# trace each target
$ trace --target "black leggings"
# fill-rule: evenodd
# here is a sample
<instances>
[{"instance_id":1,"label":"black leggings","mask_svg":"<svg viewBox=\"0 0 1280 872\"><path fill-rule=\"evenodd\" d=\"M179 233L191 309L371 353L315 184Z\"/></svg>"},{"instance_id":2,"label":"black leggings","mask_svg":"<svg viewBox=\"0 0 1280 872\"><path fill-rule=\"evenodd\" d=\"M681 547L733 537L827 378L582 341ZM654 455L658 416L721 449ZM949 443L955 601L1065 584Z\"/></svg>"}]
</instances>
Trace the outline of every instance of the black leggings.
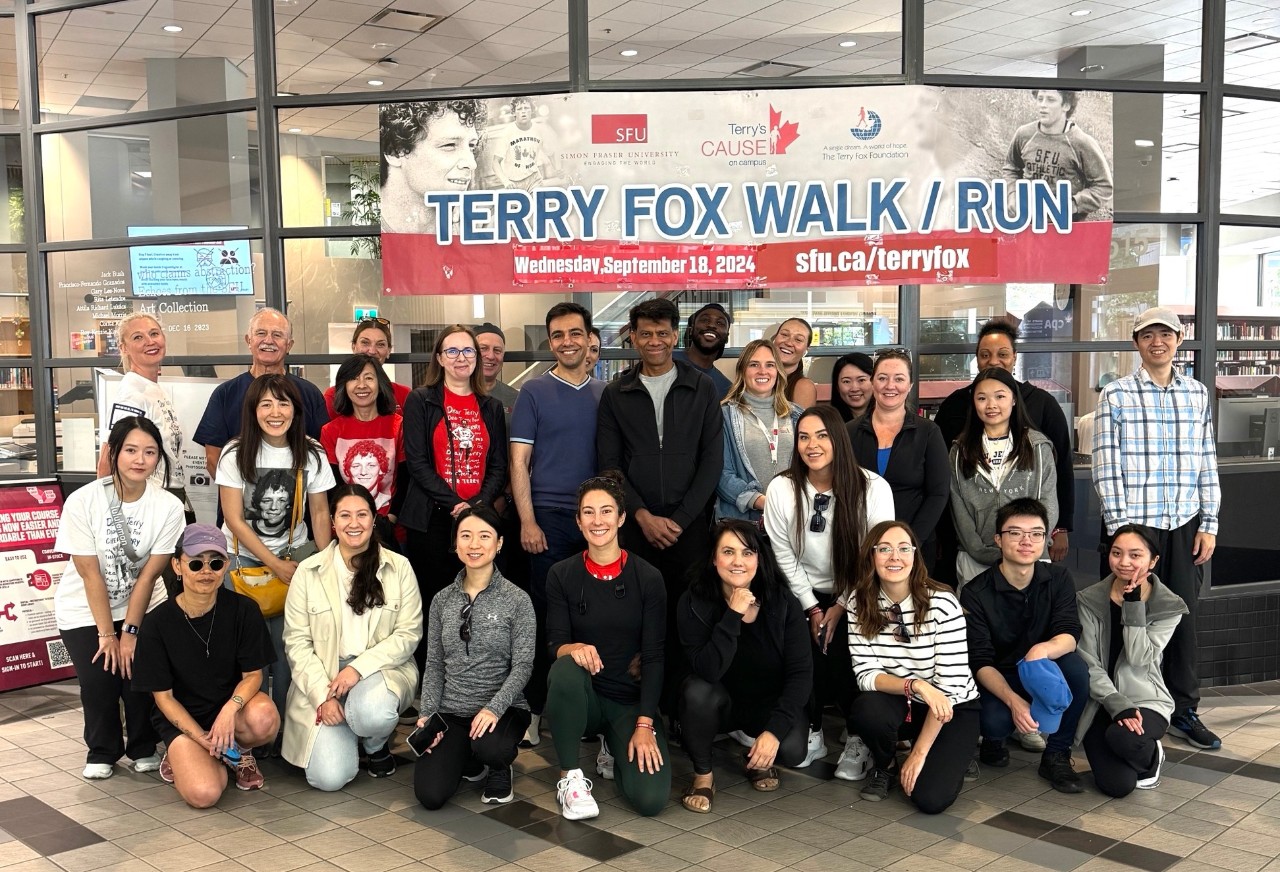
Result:
<instances>
[{"instance_id":1,"label":"black leggings","mask_svg":"<svg viewBox=\"0 0 1280 872\"><path fill-rule=\"evenodd\" d=\"M922 813L935 814L944 811L955 801L963 785L963 776L973 755L980 731L980 708L977 699L954 706L952 719L942 727L929 751L909 799ZM868 747L877 768L888 770L893 765L896 742L900 739L917 739L930 709L921 702L912 702L910 723L905 722L906 702L902 696L874 691L861 693L852 703L851 732L861 737Z\"/></svg>"},{"instance_id":2,"label":"black leggings","mask_svg":"<svg viewBox=\"0 0 1280 872\"><path fill-rule=\"evenodd\" d=\"M846 615L841 617L825 652L817 645L811 645L813 660L813 693L810 705L810 730L821 730L824 707L833 704L848 727L852 701L857 694L848 639L849 622ZM835 601L834 595L814 591L818 604L825 610L829 609Z\"/></svg>"},{"instance_id":3,"label":"black leggings","mask_svg":"<svg viewBox=\"0 0 1280 872\"><path fill-rule=\"evenodd\" d=\"M431 603L435 595L453 583L462 566L452 547L452 519L448 511L436 505L424 531L407 528L408 536L405 547L405 555L414 571L421 597L423 618L422 637L414 653L415 662L421 675L424 669L428 640L427 624Z\"/></svg>"},{"instance_id":4,"label":"black leggings","mask_svg":"<svg viewBox=\"0 0 1280 872\"><path fill-rule=\"evenodd\" d=\"M84 713L84 740L88 750L86 762L92 764L115 764L123 755L135 760L154 755L159 736L150 718L154 705L152 693L132 691L130 679L103 670L101 661L91 663L99 644L96 625L59 631L76 670ZM122 702L126 728L122 731L120 712ZM118 634L123 622L117 621L112 625Z\"/></svg>"},{"instance_id":5,"label":"black leggings","mask_svg":"<svg viewBox=\"0 0 1280 872\"><path fill-rule=\"evenodd\" d=\"M473 758L493 769L510 766L518 754L517 742L522 738L530 723L530 714L528 710L512 706L501 717L493 731L473 740L469 736L471 717L441 713L449 728L435 749L419 758L414 766L414 790L416 798L428 810L438 810L456 793L465 765Z\"/></svg>"},{"instance_id":6,"label":"black leggings","mask_svg":"<svg viewBox=\"0 0 1280 872\"><path fill-rule=\"evenodd\" d=\"M1122 725L1115 723L1105 710L1100 708L1085 735L1082 743L1098 789L1110 797L1121 798L1133 792L1137 781L1152 774L1157 758L1156 744L1166 731L1169 724L1161 714L1146 708L1139 708L1142 717L1143 735L1138 735Z\"/></svg>"},{"instance_id":7,"label":"black leggings","mask_svg":"<svg viewBox=\"0 0 1280 872\"><path fill-rule=\"evenodd\" d=\"M712 747L716 733L741 730L752 736L757 736L765 729L771 710L767 708L747 709L736 706L723 684L713 684L691 674L685 681L682 689L680 715L683 732L683 747L693 762L695 774L704 775L712 772ZM780 744L774 764L792 768L805 758L807 751L807 723L800 718L785 736L778 736Z\"/></svg>"}]
</instances>

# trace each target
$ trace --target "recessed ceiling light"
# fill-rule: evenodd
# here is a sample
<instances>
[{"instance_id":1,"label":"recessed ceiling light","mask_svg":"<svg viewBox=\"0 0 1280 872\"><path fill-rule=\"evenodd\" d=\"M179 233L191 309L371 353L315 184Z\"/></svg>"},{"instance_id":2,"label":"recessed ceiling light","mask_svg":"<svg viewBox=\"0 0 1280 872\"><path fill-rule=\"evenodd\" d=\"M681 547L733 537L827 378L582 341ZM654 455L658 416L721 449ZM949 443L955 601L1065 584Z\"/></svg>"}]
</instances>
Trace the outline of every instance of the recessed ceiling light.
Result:
<instances>
[{"instance_id":1,"label":"recessed ceiling light","mask_svg":"<svg viewBox=\"0 0 1280 872\"><path fill-rule=\"evenodd\" d=\"M287 132L295 134L302 132L302 129L297 127L289 128Z\"/></svg>"},{"instance_id":2,"label":"recessed ceiling light","mask_svg":"<svg viewBox=\"0 0 1280 872\"><path fill-rule=\"evenodd\" d=\"M1073 17L1082 17L1087 16L1091 14L1091 10L1084 8L1073 10L1070 14Z\"/></svg>"},{"instance_id":3,"label":"recessed ceiling light","mask_svg":"<svg viewBox=\"0 0 1280 872\"><path fill-rule=\"evenodd\" d=\"M1138 147L1147 148L1153 147L1155 143L1151 140L1145 139L1134 139L1134 145Z\"/></svg>"},{"instance_id":4,"label":"recessed ceiling light","mask_svg":"<svg viewBox=\"0 0 1280 872\"><path fill-rule=\"evenodd\" d=\"M633 57L638 55L638 50L632 49L627 49L620 51L620 55L624 57Z\"/></svg>"},{"instance_id":5,"label":"recessed ceiling light","mask_svg":"<svg viewBox=\"0 0 1280 872\"><path fill-rule=\"evenodd\" d=\"M378 79L371 79L367 81L367 84L374 87L378 87L383 85L385 81Z\"/></svg>"},{"instance_id":6,"label":"recessed ceiling light","mask_svg":"<svg viewBox=\"0 0 1280 872\"><path fill-rule=\"evenodd\" d=\"M278 91L278 96L282 96L286 97L295 96L294 92Z\"/></svg>"},{"instance_id":7,"label":"recessed ceiling light","mask_svg":"<svg viewBox=\"0 0 1280 872\"><path fill-rule=\"evenodd\" d=\"M175 24L170 24L163 26L163 31L171 33L178 33L183 31L183 27Z\"/></svg>"},{"instance_id":8,"label":"recessed ceiling light","mask_svg":"<svg viewBox=\"0 0 1280 872\"><path fill-rule=\"evenodd\" d=\"M856 46L857 44L855 40L846 40L839 42L839 46L844 48L848 48Z\"/></svg>"},{"instance_id":9,"label":"recessed ceiling light","mask_svg":"<svg viewBox=\"0 0 1280 872\"><path fill-rule=\"evenodd\" d=\"M42 113L50 113L51 111L49 108L41 106L40 108L39 106L39 112Z\"/></svg>"}]
</instances>

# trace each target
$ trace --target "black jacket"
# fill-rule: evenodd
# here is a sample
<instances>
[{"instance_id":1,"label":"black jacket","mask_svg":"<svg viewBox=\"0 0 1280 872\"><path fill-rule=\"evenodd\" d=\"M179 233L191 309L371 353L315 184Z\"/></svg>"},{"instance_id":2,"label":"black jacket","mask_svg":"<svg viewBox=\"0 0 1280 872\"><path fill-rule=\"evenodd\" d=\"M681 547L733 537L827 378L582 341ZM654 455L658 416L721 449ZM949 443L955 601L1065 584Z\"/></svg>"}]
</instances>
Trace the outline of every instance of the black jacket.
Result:
<instances>
[{"instance_id":1,"label":"black jacket","mask_svg":"<svg viewBox=\"0 0 1280 872\"><path fill-rule=\"evenodd\" d=\"M950 492L950 474L947 449L938 427L932 422L908 411L902 428L894 440L884 476L892 488L895 507L895 518L910 525L922 543L930 540L946 508ZM869 413L846 425L858 463L869 471L878 472L877 458L878 442Z\"/></svg>"},{"instance_id":2,"label":"black jacket","mask_svg":"<svg viewBox=\"0 0 1280 872\"><path fill-rule=\"evenodd\" d=\"M449 483L437 473L434 458L433 435L438 424L443 420L448 428L443 405L443 383L413 390L404 403L402 428L406 464L409 471L408 487L398 521L411 530L425 531L435 508L448 511L461 500ZM488 445L485 457L485 470L479 494L472 502L484 502L490 504L503 493L507 482L508 458L507 432L503 407L495 398L480 395L478 402L481 417L487 432Z\"/></svg>"},{"instance_id":3,"label":"black jacket","mask_svg":"<svg viewBox=\"0 0 1280 872\"><path fill-rule=\"evenodd\" d=\"M783 686L777 689L777 699L765 728L781 741L806 718L805 708L812 688L813 661L808 623L798 600L789 590L779 590L780 597L761 612L756 621L764 621L784 672ZM722 597L709 601L695 596L687 589L679 601L676 622L680 640L690 664L692 673L713 684L718 684L734 659L742 626L742 616L729 608Z\"/></svg>"},{"instance_id":4,"label":"black jacket","mask_svg":"<svg viewBox=\"0 0 1280 872\"><path fill-rule=\"evenodd\" d=\"M722 435L723 419L711 380L686 363L674 361L678 374L666 397L664 408L664 439L659 441L653 401L640 380L640 366L634 366L605 387L597 412L597 462L599 470L618 469L623 473L628 512L633 514L641 508L672 520L684 530L709 510L721 472L723 452Z\"/></svg>"},{"instance_id":5,"label":"black jacket","mask_svg":"<svg viewBox=\"0 0 1280 872\"><path fill-rule=\"evenodd\" d=\"M1070 634L1079 642L1082 628L1077 608L1075 586L1069 571L1065 567L1040 562L1034 567L1032 580L1025 591L1018 591L1006 581L997 563L967 583L961 591L960 602L965 612L970 668L975 675L983 666L992 666L1003 672L1014 670L1029 648L1060 634Z\"/></svg>"},{"instance_id":6,"label":"black jacket","mask_svg":"<svg viewBox=\"0 0 1280 872\"><path fill-rule=\"evenodd\" d=\"M1057 478L1058 526L1067 530L1073 530L1074 506L1073 442L1072 431L1060 406L1050 393L1029 382L1018 382L1024 410L1032 427L1044 433L1054 447ZM934 420L941 432L945 446L949 449L963 430L969 406L972 402L972 384L955 391L945 399L939 408Z\"/></svg>"}]
</instances>

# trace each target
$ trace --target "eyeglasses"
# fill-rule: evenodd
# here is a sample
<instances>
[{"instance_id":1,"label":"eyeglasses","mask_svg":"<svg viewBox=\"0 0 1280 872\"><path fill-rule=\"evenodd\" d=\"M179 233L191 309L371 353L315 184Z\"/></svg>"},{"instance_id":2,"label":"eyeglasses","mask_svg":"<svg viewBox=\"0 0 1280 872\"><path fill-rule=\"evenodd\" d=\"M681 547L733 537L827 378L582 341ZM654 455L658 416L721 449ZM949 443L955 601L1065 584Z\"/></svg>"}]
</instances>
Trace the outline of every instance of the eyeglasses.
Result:
<instances>
[{"instance_id":1,"label":"eyeglasses","mask_svg":"<svg viewBox=\"0 0 1280 872\"><path fill-rule=\"evenodd\" d=\"M1042 530L1034 530L1026 531L1014 528L998 531L1001 536L1009 536L1018 540L1029 540L1032 542L1043 542L1047 536L1046 531Z\"/></svg>"},{"instance_id":2,"label":"eyeglasses","mask_svg":"<svg viewBox=\"0 0 1280 872\"><path fill-rule=\"evenodd\" d=\"M227 563L226 559L219 557L215 557L207 561L208 568L212 571L219 572L223 570ZM200 558L188 559L188 566L191 571L196 572L200 572L206 566L206 561Z\"/></svg>"},{"instance_id":3,"label":"eyeglasses","mask_svg":"<svg viewBox=\"0 0 1280 872\"><path fill-rule=\"evenodd\" d=\"M826 519L823 514L828 508L832 498L830 494L817 494L814 498L814 513L810 520L809 531L815 533L821 533L825 532L826 526Z\"/></svg>"},{"instance_id":4,"label":"eyeglasses","mask_svg":"<svg viewBox=\"0 0 1280 872\"><path fill-rule=\"evenodd\" d=\"M890 545L878 545L874 547L875 553L884 556L892 555L895 551L902 556L909 556L915 553L917 549L915 545L904 545L895 547Z\"/></svg>"},{"instance_id":5,"label":"eyeglasses","mask_svg":"<svg viewBox=\"0 0 1280 872\"><path fill-rule=\"evenodd\" d=\"M472 347L458 348L450 347L442 350L442 352L449 360L455 360L460 356L466 359L473 359L476 355L476 350Z\"/></svg>"},{"instance_id":6,"label":"eyeglasses","mask_svg":"<svg viewBox=\"0 0 1280 872\"><path fill-rule=\"evenodd\" d=\"M460 612L460 618L462 622L459 629L459 635L465 646L467 654L469 655L469 643L472 637L471 628L471 616L473 605L473 601L468 601L462 608Z\"/></svg>"},{"instance_id":7,"label":"eyeglasses","mask_svg":"<svg viewBox=\"0 0 1280 872\"><path fill-rule=\"evenodd\" d=\"M895 640L901 643L907 643L911 641L911 635L906 625L900 603L895 603L886 610L887 614L897 623L893 630L893 636Z\"/></svg>"},{"instance_id":8,"label":"eyeglasses","mask_svg":"<svg viewBox=\"0 0 1280 872\"><path fill-rule=\"evenodd\" d=\"M901 359L909 362L911 358L909 352L903 348L888 348L879 350L875 354L876 360L887 359Z\"/></svg>"}]
</instances>

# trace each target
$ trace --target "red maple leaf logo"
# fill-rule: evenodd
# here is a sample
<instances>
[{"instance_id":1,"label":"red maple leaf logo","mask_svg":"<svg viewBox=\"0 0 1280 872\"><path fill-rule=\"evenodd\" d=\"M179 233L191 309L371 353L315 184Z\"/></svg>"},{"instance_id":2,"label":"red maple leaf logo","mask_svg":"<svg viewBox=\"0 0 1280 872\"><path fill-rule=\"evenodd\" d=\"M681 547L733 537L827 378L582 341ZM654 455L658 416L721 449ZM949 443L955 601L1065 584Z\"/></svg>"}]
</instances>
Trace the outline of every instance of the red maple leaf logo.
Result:
<instances>
[{"instance_id":1,"label":"red maple leaf logo","mask_svg":"<svg viewBox=\"0 0 1280 872\"><path fill-rule=\"evenodd\" d=\"M769 111L770 154L785 154L789 145L798 139L799 135L798 128L798 122L783 121L781 112L776 110L770 104Z\"/></svg>"}]
</instances>

